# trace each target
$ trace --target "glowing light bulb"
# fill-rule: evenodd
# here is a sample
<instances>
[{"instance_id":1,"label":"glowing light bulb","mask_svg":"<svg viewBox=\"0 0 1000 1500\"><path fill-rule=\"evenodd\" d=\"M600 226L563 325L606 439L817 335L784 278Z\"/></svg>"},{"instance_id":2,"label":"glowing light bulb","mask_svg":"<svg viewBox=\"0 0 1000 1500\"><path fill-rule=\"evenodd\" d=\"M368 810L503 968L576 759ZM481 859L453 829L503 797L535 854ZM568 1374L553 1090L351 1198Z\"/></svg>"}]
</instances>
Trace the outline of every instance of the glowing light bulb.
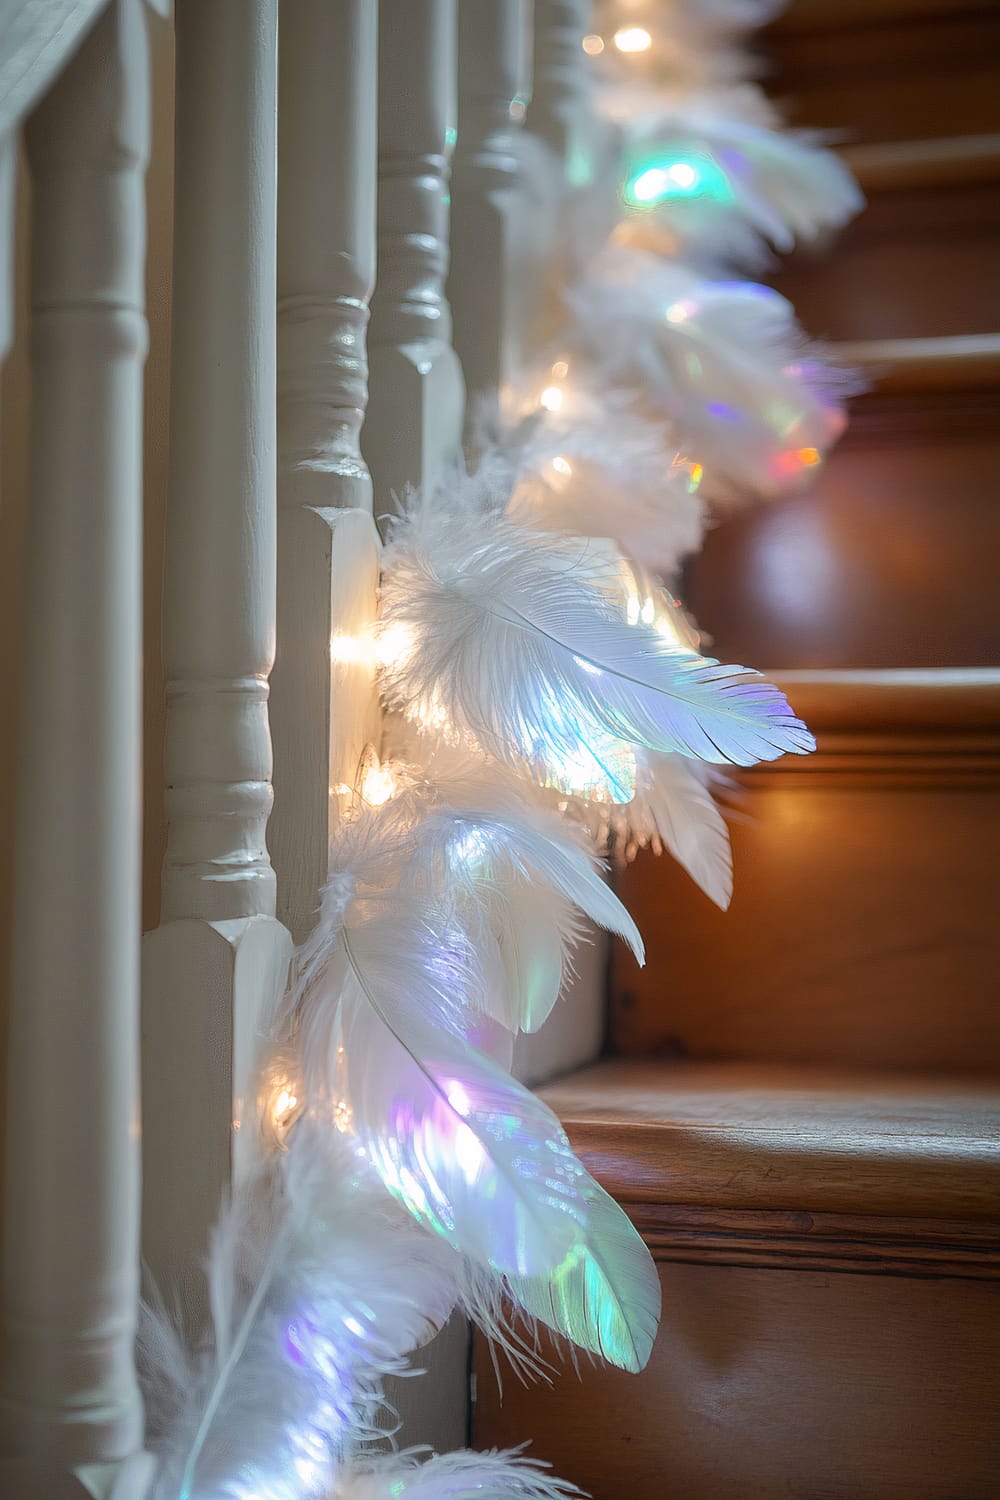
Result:
<instances>
[{"instance_id":1,"label":"glowing light bulb","mask_svg":"<svg viewBox=\"0 0 1000 1500\"><path fill-rule=\"evenodd\" d=\"M645 28L638 26L621 27L613 37L615 47L624 54L645 52L652 46L652 36Z\"/></svg>"},{"instance_id":2,"label":"glowing light bulb","mask_svg":"<svg viewBox=\"0 0 1000 1500\"><path fill-rule=\"evenodd\" d=\"M339 664L355 664L364 661L369 654L370 649L364 641L354 636L338 633L331 638L330 647L331 660Z\"/></svg>"},{"instance_id":3,"label":"glowing light bulb","mask_svg":"<svg viewBox=\"0 0 1000 1500\"><path fill-rule=\"evenodd\" d=\"M654 167L641 172L633 181L629 190L632 200L637 203L651 203L665 197L669 180L665 169Z\"/></svg>"},{"instance_id":4,"label":"glowing light bulb","mask_svg":"<svg viewBox=\"0 0 1000 1500\"><path fill-rule=\"evenodd\" d=\"M560 359L553 363L551 370L552 375L558 380L563 380L567 377L569 369L568 361Z\"/></svg>"},{"instance_id":5,"label":"glowing light bulb","mask_svg":"<svg viewBox=\"0 0 1000 1500\"><path fill-rule=\"evenodd\" d=\"M698 174L693 166L685 162L676 162L667 169L667 177L679 187L685 189L693 187L698 179Z\"/></svg>"},{"instance_id":6,"label":"glowing light bulb","mask_svg":"<svg viewBox=\"0 0 1000 1500\"><path fill-rule=\"evenodd\" d=\"M402 664L412 653L414 642L414 632L406 626L395 624L380 628L374 642L373 653L374 659L378 666L383 668Z\"/></svg>"},{"instance_id":7,"label":"glowing light bulb","mask_svg":"<svg viewBox=\"0 0 1000 1500\"><path fill-rule=\"evenodd\" d=\"M363 775L361 793L363 801L370 806L376 807L381 806L390 800L397 790L397 783L391 771L376 762L367 767Z\"/></svg>"},{"instance_id":8,"label":"glowing light bulb","mask_svg":"<svg viewBox=\"0 0 1000 1500\"><path fill-rule=\"evenodd\" d=\"M586 34L582 40L582 46L585 53L591 56L596 56L601 54L605 49L605 44L602 38L596 34Z\"/></svg>"},{"instance_id":9,"label":"glowing light bulb","mask_svg":"<svg viewBox=\"0 0 1000 1500\"><path fill-rule=\"evenodd\" d=\"M558 386L549 386L542 391L539 400L540 405L549 411L555 413L560 411L563 403L563 393Z\"/></svg>"}]
</instances>

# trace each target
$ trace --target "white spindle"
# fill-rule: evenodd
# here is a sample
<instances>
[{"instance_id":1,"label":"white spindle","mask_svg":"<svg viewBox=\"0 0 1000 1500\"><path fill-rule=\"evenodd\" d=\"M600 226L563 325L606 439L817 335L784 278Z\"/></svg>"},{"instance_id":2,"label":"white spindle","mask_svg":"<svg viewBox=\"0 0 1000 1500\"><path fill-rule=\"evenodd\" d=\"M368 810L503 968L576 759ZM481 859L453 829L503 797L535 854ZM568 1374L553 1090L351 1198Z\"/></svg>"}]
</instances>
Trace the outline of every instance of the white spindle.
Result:
<instances>
[{"instance_id":1,"label":"white spindle","mask_svg":"<svg viewBox=\"0 0 1000 1500\"><path fill-rule=\"evenodd\" d=\"M524 0L459 0L459 83L458 138L453 166L452 263L447 290L454 318L454 339L464 371L469 398L493 399L498 388L515 373L520 357L523 300L519 278L524 262L519 195L519 166L512 134L525 110L520 96L524 50Z\"/></svg>"},{"instance_id":2,"label":"white spindle","mask_svg":"<svg viewBox=\"0 0 1000 1500\"><path fill-rule=\"evenodd\" d=\"M14 247L16 166L16 139L12 134L0 137L0 364L5 358L13 338Z\"/></svg>"},{"instance_id":3,"label":"white spindle","mask_svg":"<svg viewBox=\"0 0 1000 1500\"><path fill-rule=\"evenodd\" d=\"M142 366L146 347L143 284L149 93L145 22L141 0L115 0L29 121L26 146L34 183L31 336L33 374L30 499L5 1149L2 1373L0 1377L1 1448L51 1472L44 1494L70 1494L69 1472L75 1468L92 1494L139 1495L143 1484L142 1415L133 1364L139 1261L138 1017L139 1013L141 526Z\"/></svg>"},{"instance_id":4,"label":"white spindle","mask_svg":"<svg viewBox=\"0 0 1000 1500\"><path fill-rule=\"evenodd\" d=\"M378 543L371 517L371 481L358 444L367 397L366 324L374 274L378 7L374 0L283 0L281 8L279 118L278 420L279 424L278 655L273 681L272 710L275 756L275 811L269 834L279 882L279 912L298 940L310 929L328 866L328 839L338 808L337 787L353 787L366 741L378 735L371 666L351 658L348 644L331 663L331 642L359 642L374 617Z\"/></svg>"},{"instance_id":5,"label":"white spindle","mask_svg":"<svg viewBox=\"0 0 1000 1500\"><path fill-rule=\"evenodd\" d=\"M275 307L277 0L176 0L176 145L171 437L164 617L164 659L167 684L166 775L167 837L160 926L144 944L144 1253L157 1277L199 1304L201 1264L211 1221L252 1130L234 1134L256 1107L249 1093L259 1025L283 984L291 947L287 931L274 919L275 881L264 838L272 794L267 682L275 650Z\"/></svg>"},{"instance_id":6,"label":"white spindle","mask_svg":"<svg viewBox=\"0 0 1000 1500\"><path fill-rule=\"evenodd\" d=\"M374 479L377 516L387 513L407 486L426 486L460 447L464 397L461 367L451 343L451 318L443 287L449 252L449 162L456 135L457 0L381 0L379 37L378 270L370 335L371 398L363 432L364 450Z\"/></svg>"},{"instance_id":7,"label":"white spindle","mask_svg":"<svg viewBox=\"0 0 1000 1500\"><path fill-rule=\"evenodd\" d=\"M589 99L587 59L582 46L592 8L590 0L535 0L533 11L533 74L531 100L527 116L527 128L545 142L565 169L569 183L579 186L588 180L590 169L589 157L592 123Z\"/></svg>"}]
</instances>

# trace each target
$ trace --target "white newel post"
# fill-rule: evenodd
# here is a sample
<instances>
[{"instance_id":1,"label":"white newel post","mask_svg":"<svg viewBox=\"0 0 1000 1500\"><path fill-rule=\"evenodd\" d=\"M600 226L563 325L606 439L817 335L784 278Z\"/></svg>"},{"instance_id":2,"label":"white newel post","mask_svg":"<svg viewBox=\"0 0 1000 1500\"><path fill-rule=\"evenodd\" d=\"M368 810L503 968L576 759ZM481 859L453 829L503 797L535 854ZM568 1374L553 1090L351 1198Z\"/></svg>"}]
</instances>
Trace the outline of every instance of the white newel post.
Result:
<instances>
[{"instance_id":1,"label":"white newel post","mask_svg":"<svg viewBox=\"0 0 1000 1500\"><path fill-rule=\"evenodd\" d=\"M375 0L282 0L280 32L278 298L278 653L272 686L275 804L269 835L278 880L279 914L299 941L312 925L327 872L329 832L341 806L340 787L353 788L366 742L379 738L371 661L365 657L364 634L374 619L378 562L370 477L358 447L368 388L366 345L368 302L374 280L378 7Z\"/></svg>"},{"instance_id":2,"label":"white newel post","mask_svg":"<svg viewBox=\"0 0 1000 1500\"><path fill-rule=\"evenodd\" d=\"M369 338L371 395L363 433L363 446L375 487L376 517L388 513L407 486L425 487L460 449L465 387L460 364L451 342L451 317L443 286L448 264L450 156L456 139L457 27L456 0L381 0L379 37L378 272Z\"/></svg>"},{"instance_id":3,"label":"white newel post","mask_svg":"<svg viewBox=\"0 0 1000 1500\"><path fill-rule=\"evenodd\" d=\"M520 364L523 316L522 255L518 157L513 132L519 128L525 105L520 95L525 51L525 14L523 0L459 0L459 86L458 137L452 170L452 251L448 293L454 320L454 342L462 363L470 405L478 398L490 400Z\"/></svg>"},{"instance_id":4,"label":"white newel post","mask_svg":"<svg viewBox=\"0 0 1000 1500\"><path fill-rule=\"evenodd\" d=\"M138 1099L141 673L142 369L147 339L143 291L145 244L144 172L148 151L149 84L142 0L115 0L28 122L27 149L34 185L31 315L32 389L31 469L5 1149L0 1431L4 1458L25 1464L19 1480L5 1467L2 1493L53 1497L81 1493L73 1471L93 1495L139 1496L144 1488L143 1417L132 1358L139 1283L139 1104Z\"/></svg>"},{"instance_id":5,"label":"white newel post","mask_svg":"<svg viewBox=\"0 0 1000 1500\"><path fill-rule=\"evenodd\" d=\"M267 683L275 651L276 507L275 482L275 307L277 0L176 0L176 143L171 436L163 633L167 704L165 760L167 831L160 927L145 938L143 979L144 1253L157 1281L196 1309L202 1306L201 1270L210 1224L255 1132L237 1133L256 1108L251 1088L260 1023L283 987L291 947L287 931L275 919L275 883L264 837L272 799Z\"/></svg>"}]
</instances>

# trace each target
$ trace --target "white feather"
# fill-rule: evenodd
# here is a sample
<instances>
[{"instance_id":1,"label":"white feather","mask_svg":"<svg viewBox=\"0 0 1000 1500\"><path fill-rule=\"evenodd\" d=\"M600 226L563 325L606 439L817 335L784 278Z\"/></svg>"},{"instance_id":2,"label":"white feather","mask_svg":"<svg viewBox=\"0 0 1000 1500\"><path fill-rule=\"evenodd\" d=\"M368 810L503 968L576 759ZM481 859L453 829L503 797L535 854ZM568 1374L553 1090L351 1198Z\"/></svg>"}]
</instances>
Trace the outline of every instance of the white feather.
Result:
<instances>
[{"instance_id":1,"label":"white feather","mask_svg":"<svg viewBox=\"0 0 1000 1500\"><path fill-rule=\"evenodd\" d=\"M308 1096L325 1104L393 1193L415 1217L471 1258L501 1270L540 1271L562 1259L584 1210L579 1188L582 1172L553 1113L467 1040L467 1011L488 1013L485 974L478 948L458 923L449 923L420 890L402 890L388 852L369 834L359 842L375 850L364 884L356 877L351 899L343 901L344 870L335 872L317 931L305 948L293 1009ZM377 884L389 868L395 884Z\"/></svg>"},{"instance_id":2,"label":"white feather","mask_svg":"<svg viewBox=\"0 0 1000 1500\"><path fill-rule=\"evenodd\" d=\"M625 1213L592 1178L586 1183L587 1226L557 1271L543 1278L506 1278L505 1287L523 1311L592 1354L633 1373L643 1370L650 1356L660 1315L661 1291L657 1270L647 1247Z\"/></svg>"},{"instance_id":3,"label":"white feather","mask_svg":"<svg viewBox=\"0 0 1000 1500\"><path fill-rule=\"evenodd\" d=\"M717 95L708 94L703 100L696 97L633 124L626 150L624 201L641 228L643 221L668 231L681 258L691 258L704 245L714 263L728 238L735 254L730 263L756 263L765 244L785 253L843 224L860 210L864 200L852 175L836 155L806 133L775 130L746 119L727 116ZM746 262L746 230L756 238L756 253ZM669 173L676 168L684 176L676 183ZM652 201L641 202L645 184ZM657 201L656 190L666 195Z\"/></svg>"},{"instance_id":4,"label":"white feather","mask_svg":"<svg viewBox=\"0 0 1000 1500\"><path fill-rule=\"evenodd\" d=\"M659 573L669 575L702 543L705 511L690 466L679 457L668 429L596 396L586 399L573 384L571 417L550 416L542 410L537 420L514 433L517 480L509 511L515 518L540 529L614 540L628 556Z\"/></svg>"},{"instance_id":5,"label":"white feather","mask_svg":"<svg viewBox=\"0 0 1000 1500\"><path fill-rule=\"evenodd\" d=\"M615 757L628 756L634 772L633 744L741 765L814 748L814 741L778 690L741 667L725 666L678 647L651 625L627 622L622 580L606 548L531 530L485 504L472 478L452 494L413 500L405 519L396 525L384 557L383 620L386 628L408 634L411 647L386 673L388 698L416 718L429 704L444 712L454 730L471 738L497 758L515 766L527 762L541 781L571 790L582 747L605 772L605 794L618 801L629 801L634 787L616 774Z\"/></svg>"},{"instance_id":6,"label":"white feather","mask_svg":"<svg viewBox=\"0 0 1000 1500\"><path fill-rule=\"evenodd\" d=\"M733 888L732 856L728 827L697 764L681 757L640 751L636 796L627 806L610 808L611 833L617 852L630 859L638 848L651 847L656 854L666 848L710 899L724 911L729 907Z\"/></svg>"},{"instance_id":7,"label":"white feather","mask_svg":"<svg viewBox=\"0 0 1000 1500\"><path fill-rule=\"evenodd\" d=\"M824 366L800 333L790 304L771 289L749 283L704 281L696 273L632 251L612 246L568 297L574 320L566 339L583 362L591 379L639 392L662 419L669 421L677 448L704 468L702 491L710 501L749 491L768 498L797 488L807 479L844 428L842 398L857 386L849 373Z\"/></svg>"},{"instance_id":8,"label":"white feather","mask_svg":"<svg viewBox=\"0 0 1000 1500\"><path fill-rule=\"evenodd\" d=\"M563 1500L583 1494L575 1486L548 1476L544 1467L521 1456L519 1450L480 1452L463 1451L427 1457L424 1450L372 1457L341 1474L333 1500L431 1500Z\"/></svg>"},{"instance_id":9,"label":"white feather","mask_svg":"<svg viewBox=\"0 0 1000 1500\"><path fill-rule=\"evenodd\" d=\"M247 1471L253 1465L260 1499L314 1494L314 1488L284 1489L296 1457L308 1450L316 1473L331 1478L342 1442L368 1431L379 1403L382 1377L403 1367L404 1356L446 1320L455 1299L451 1257L395 1213L332 1129L305 1122L295 1128L287 1154L273 1157L239 1186L213 1232L206 1271L211 1321L193 1350L184 1349L161 1304L147 1307L139 1350L150 1429L148 1442L159 1463L150 1500L245 1500Z\"/></svg>"}]
</instances>

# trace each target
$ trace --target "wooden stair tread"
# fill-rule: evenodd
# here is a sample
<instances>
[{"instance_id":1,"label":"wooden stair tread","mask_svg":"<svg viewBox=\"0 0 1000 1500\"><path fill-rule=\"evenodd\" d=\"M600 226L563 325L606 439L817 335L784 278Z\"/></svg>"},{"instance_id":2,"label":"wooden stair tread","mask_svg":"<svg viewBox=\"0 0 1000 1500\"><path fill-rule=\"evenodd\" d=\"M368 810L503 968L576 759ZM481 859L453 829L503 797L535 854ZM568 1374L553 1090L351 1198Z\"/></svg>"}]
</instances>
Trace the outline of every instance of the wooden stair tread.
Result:
<instances>
[{"instance_id":1,"label":"wooden stair tread","mask_svg":"<svg viewBox=\"0 0 1000 1500\"><path fill-rule=\"evenodd\" d=\"M889 142L871 142L842 148L839 154L854 174L866 195L884 191L898 191L956 186L969 183L994 182L1000 174L1000 133Z\"/></svg>"},{"instance_id":2,"label":"wooden stair tread","mask_svg":"<svg viewBox=\"0 0 1000 1500\"><path fill-rule=\"evenodd\" d=\"M1000 1222L1000 1084L985 1080L753 1062L672 1062L612 1058L547 1086L541 1095L560 1118L577 1150L609 1191L627 1203L673 1203L736 1209L793 1210Z\"/></svg>"},{"instance_id":3,"label":"wooden stair tread","mask_svg":"<svg viewBox=\"0 0 1000 1500\"><path fill-rule=\"evenodd\" d=\"M989 389L1000 387L1000 334L986 333L943 337L921 337L839 342L831 346L838 364L862 369L871 381L876 393L904 394L943 390L947 391Z\"/></svg>"}]
</instances>

